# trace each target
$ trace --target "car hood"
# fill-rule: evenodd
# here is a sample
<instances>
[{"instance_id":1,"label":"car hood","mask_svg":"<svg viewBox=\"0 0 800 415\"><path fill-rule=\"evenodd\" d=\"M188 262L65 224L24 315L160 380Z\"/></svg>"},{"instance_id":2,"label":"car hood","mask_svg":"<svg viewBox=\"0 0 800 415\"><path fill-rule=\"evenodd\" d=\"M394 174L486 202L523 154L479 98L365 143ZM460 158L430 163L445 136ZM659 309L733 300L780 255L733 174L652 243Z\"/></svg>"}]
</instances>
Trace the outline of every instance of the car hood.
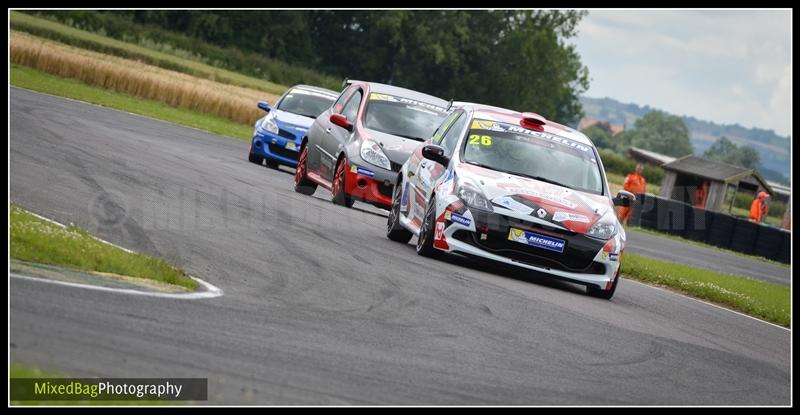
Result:
<instances>
[{"instance_id":1,"label":"car hood","mask_svg":"<svg viewBox=\"0 0 800 415\"><path fill-rule=\"evenodd\" d=\"M614 210L613 204L609 197L575 190L536 180L495 171L460 162L456 175L460 181L471 182L477 186L491 202L496 212L528 221L556 227L583 234L604 215Z\"/></svg>"},{"instance_id":2,"label":"car hood","mask_svg":"<svg viewBox=\"0 0 800 415\"><path fill-rule=\"evenodd\" d=\"M299 127L303 131L307 131L309 127L313 124L315 118L312 118L297 114L280 110L274 109L275 113L275 117L280 127L288 126L289 127Z\"/></svg>"},{"instance_id":3,"label":"car hood","mask_svg":"<svg viewBox=\"0 0 800 415\"><path fill-rule=\"evenodd\" d=\"M415 140L376 131L368 129L368 137L382 146L382 149L388 158L393 162L399 164L404 164L411 154L418 146L422 142Z\"/></svg>"}]
</instances>

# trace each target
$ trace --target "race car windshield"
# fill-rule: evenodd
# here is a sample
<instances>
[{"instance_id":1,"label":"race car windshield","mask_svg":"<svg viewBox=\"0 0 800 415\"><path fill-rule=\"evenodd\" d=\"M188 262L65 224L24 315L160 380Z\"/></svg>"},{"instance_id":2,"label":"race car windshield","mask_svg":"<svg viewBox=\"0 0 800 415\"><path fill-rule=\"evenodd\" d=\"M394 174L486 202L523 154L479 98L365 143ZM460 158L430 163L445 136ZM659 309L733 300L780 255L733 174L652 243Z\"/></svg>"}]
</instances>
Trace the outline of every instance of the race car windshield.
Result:
<instances>
[{"instance_id":1,"label":"race car windshield","mask_svg":"<svg viewBox=\"0 0 800 415\"><path fill-rule=\"evenodd\" d=\"M293 90L285 96L278 105L277 109L312 118L315 118L324 111L331 107L336 98L335 96L331 96L315 93L297 90Z\"/></svg>"},{"instance_id":2,"label":"race car windshield","mask_svg":"<svg viewBox=\"0 0 800 415\"><path fill-rule=\"evenodd\" d=\"M599 194L603 194L603 188L600 170L593 148L565 138L545 133L533 132L533 135L523 128L499 123L474 121L464 146L463 158L465 162L491 169L559 185L573 189Z\"/></svg>"},{"instance_id":3,"label":"race car windshield","mask_svg":"<svg viewBox=\"0 0 800 415\"><path fill-rule=\"evenodd\" d=\"M366 108L365 119L365 126L370 129L385 133L421 141L430 138L441 123L446 115L445 109L430 105L426 107L424 103L416 103L398 98L381 95L395 100L373 98L376 94L372 94Z\"/></svg>"}]
</instances>

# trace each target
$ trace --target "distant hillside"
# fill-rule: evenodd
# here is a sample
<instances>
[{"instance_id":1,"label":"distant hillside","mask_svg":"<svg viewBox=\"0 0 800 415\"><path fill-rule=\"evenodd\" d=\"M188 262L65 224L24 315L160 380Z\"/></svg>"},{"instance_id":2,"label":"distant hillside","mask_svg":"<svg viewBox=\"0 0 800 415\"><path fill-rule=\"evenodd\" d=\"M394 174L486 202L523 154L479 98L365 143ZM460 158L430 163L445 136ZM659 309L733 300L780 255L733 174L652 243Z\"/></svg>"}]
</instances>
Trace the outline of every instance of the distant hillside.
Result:
<instances>
[{"instance_id":1,"label":"distant hillside","mask_svg":"<svg viewBox=\"0 0 800 415\"><path fill-rule=\"evenodd\" d=\"M733 125L722 125L711 122L684 116L683 119L689 129L691 141L696 154L700 155L720 137L725 136L738 145L749 145L757 150L761 158L761 166L759 170L768 180L788 183L790 163L790 141L788 137L779 136L772 131L756 128L746 128L737 124ZM632 128L636 120L651 111L656 109L646 105L642 107L635 104L626 104L610 98L598 98L580 97L586 116L616 124L624 124L627 130Z\"/></svg>"}]
</instances>

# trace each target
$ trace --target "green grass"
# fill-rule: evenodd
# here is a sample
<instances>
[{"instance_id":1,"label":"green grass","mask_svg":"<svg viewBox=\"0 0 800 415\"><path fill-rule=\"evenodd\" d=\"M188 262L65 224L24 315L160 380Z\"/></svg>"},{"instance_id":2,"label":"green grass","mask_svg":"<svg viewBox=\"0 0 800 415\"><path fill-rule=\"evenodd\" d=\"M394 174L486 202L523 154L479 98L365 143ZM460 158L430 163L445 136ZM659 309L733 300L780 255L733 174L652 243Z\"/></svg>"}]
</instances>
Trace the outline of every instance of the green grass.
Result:
<instances>
[{"instance_id":1,"label":"green grass","mask_svg":"<svg viewBox=\"0 0 800 415\"><path fill-rule=\"evenodd\" d=\"M195 76L230 84L259 90L278 95L286 91L287 86L281 85L228 70L212 66L198 61L185 58L82 30L77 29L51 20L40 18L19 12L11 11L11 25L14 30L19 30L74 46L120 57L138 60L167 69L185 73Z\"/></svg>"},{"instance_id":2,"label":"green grass","mask_svg":"<svg viewBox=\"0 0 800 415\"><path fill-rule=\"evenodd\" d=\"M193 289L198 288L198 283L189 277L182 271L169 265L163 260L136 253L129 253L117 247L101 242L93 237L85 230L75 226L61 227L36 217L12 203L10 207L9 224L10 256L16 259L80 270L104 272L133 277L149 279Z\"/></svg>"},{"instance_id":3,"label":"green grass","mask_svg":"<svg viewBox=\"0 0 800 415\"><path fill-rule=\"evenodd\" d=\"M246 141L252 137L253 127L241 124L222 118L184 109L176 108L156 101L139 99L131 96L88 85L79 81L67 79L50 75L38 70L15 64L11 64L11 85L36 91L83 101L179 124Z\"/></svg>"},{"instance_id":4,"label":"green grass","mask_svg":"<svg viewBox=\"0 0 800 415\"><path fill-rule=\"evenodd\" d=\"M684 243L688 243L697 246L731 254L750 259L757 260L774 265L781 266L790 270L790 264L787 264L759 256L754 255L750 255L743 253L722 248L697 241L649 229L632 226L628 229L632 229L638 232L674 240Z\"/></svg>"},{"instance_id":5,"label":"green grass","mask_svg":"<svg viewBox=\"0 0 800 415\"><path fill-rule=\"evenodd\" d=\"M713 302L755 317L763 319L785 327L791 327L790 299L791 295L789 287L757 280L711 271L680 264L663 261L628 253L624 253L623 276L632 279L654 285L666 287L691 296Z\"/></svg>"},{"instance_id":6,"label":"green grass","mask_svg":"<svg viewBox=\"0 0 800 415\"><path fill-rule=\"evenodd\" d=\"M99 406L97 405L110 406L153 405L180 405L185 403L179 401L112 401L90 400L74 400L52 401L39 400L33 401L15 401L10 401L10 406ZM69 378L73 377L51 372L48 372L32 366L18 363L11 363L9 369L9 378Z\"/></svg>"}]
</instances>

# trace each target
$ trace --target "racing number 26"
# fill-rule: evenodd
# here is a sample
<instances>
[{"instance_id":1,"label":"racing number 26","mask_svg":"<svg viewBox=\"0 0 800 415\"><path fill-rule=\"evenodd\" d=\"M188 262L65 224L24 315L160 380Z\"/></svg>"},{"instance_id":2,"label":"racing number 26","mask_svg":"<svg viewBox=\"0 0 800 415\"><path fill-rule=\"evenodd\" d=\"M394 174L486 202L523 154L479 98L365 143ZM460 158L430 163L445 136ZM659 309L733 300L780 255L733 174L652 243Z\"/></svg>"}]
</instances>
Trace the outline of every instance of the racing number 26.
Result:
<instances>
[{"instance_id":1,"label":"racing number 26","mask_svg":"<svg viewBox=\"0 0 800 415\"><path fill-rule=\"evenodd\" d=\"M491 136L485 135L480 135L474 134L469 136L469 144L472 145L478 145L491 146L492 144L492 140Z\"/></svg>"}]
</instances>

